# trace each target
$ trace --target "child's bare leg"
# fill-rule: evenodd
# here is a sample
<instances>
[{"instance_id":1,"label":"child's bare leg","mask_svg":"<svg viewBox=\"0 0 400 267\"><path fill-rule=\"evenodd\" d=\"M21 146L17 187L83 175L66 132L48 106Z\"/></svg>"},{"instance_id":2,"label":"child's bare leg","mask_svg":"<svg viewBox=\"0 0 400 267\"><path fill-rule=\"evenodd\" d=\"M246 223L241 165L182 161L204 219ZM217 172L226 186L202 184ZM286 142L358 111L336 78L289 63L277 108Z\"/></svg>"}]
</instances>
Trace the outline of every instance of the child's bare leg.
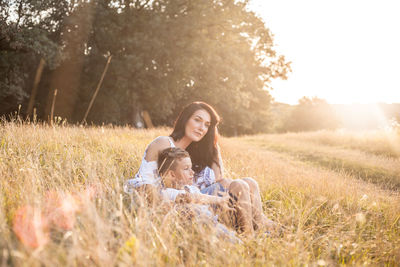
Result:
<instances>
[{"instance_id":1,"label":"child's bare leg","mask_svg":"<svg viewBox=\"0 0 400 267\"><path fill-rule=\"evenodd\" d=\"M255 230L259 229L263 224L266 218L263 217L265 217L263 213L261 197L259 188L258 183L252 178L248 177L241 179L243 180L247 183L249 187L250 193L252 212L253 225L254 229Z\"/></svg>"},{"instance_id":2,"label":"child's bare leg","mask_svg":"<svg viewBox=\"0 0 400 267\"><path fill-rule=\"evenodd\" d=\"M236 212L236 223L240 231L244 233L250 235L254 233L253 224L252 213L252 209L249 185L242 180L233 180L229 187L229 192L235 199L234 204L234 208Z\"/></svg>"}]
</instances>

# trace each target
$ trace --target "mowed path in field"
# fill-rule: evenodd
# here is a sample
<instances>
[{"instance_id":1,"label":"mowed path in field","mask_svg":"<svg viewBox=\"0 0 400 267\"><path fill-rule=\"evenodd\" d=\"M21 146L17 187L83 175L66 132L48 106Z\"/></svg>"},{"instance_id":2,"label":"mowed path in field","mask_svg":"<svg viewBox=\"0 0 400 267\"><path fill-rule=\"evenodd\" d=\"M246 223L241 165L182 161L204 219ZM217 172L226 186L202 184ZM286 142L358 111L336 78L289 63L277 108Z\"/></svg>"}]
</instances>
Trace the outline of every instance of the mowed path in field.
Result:
<instances>
[{"instance_id":1,"label":"mowed path in field","mask_svg":"<svg viewBox=\"0 0 400 267\"><path fill-rule=\"evenodd\" d=\"M251 149L260 151L268 151L275 154L278 157L293 161L302 162L311 167L321 167L327 170L331 170L341 175L360 179L377 185L386 189L392 189L398 191L400 187L400 137L397 136L397 140L387 138L383 140L365 140L364 144L360 143L361 138L350 140L343 139L339 136L332 137L323 132L317 133L308 134L261 135L244 137L240 138L240 142L244 147L245 150ZM317 138L312 138L313 134Z\"/></svg>"},{"instance_id":2,"label":"mowed path in field","mask_svg":"<svg viewBox=\"0 0 400 267\"><path fill-rule=\"evenodd\" d=\"M254 137L225 138L221 141L222 145L222 151L227 175L236 178L244 175L254 177L259 183L262 192L273 186L296 188L307 191L308 193L337 199L339 197L361 198L365 195L376 200L376 198L394 203L400 203L400 196L398 190L400 172L399 170L400 162L398 158L387 158L374 155L367 156L364 152L349 150L348 153L343 153L344 149L331 148L315 145L302 144L302 148L297 147L287 140L283 143L276 143L272 144L262 136L252 136ZM377 170L389 173L389 178L382 175L378 181L374 181L370 176L362 176L368 174L367 170ZM354 171L355 168L346 168L346 163L351 164L358 164L365 168L364 173ZM342 166L323 164L330 160L343 162ZM280 146L285 146L287 150L281 151L274 148ZM384 182L388 179L393 183L389 185ZM368 161L362 161L362 157L367 157ZM334 154L335 150L341 153ZM304 155L313 155L308 158ZM374 162L373 158L378 158Z\"/></svg>"}]
</instances>

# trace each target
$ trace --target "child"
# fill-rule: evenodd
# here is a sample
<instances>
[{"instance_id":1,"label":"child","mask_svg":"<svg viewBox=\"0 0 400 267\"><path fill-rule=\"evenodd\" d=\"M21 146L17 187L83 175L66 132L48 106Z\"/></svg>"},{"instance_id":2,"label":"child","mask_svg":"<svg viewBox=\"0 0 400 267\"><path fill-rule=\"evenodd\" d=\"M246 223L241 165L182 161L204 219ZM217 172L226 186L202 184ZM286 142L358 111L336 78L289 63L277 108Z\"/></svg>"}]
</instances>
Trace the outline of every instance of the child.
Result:
<instances>
[{"instance_id":1,"label":"child","mask_svg":"<svg viewBox=\"0 0 400 267\"><path fill-rule=\"evenodd\" d=\"M162 185L161 194L163 198L173 202L184 203L203 204L201 208L203 212L208 209L209 206L213 207L215 212L219 215L220 220L229 225L235 228L240 232L241 227L240 222L237 218L236 213L235 200L227 194L221 197L202 194L196 186L192 185L194 173L192 169L192 163L188 152L182 149L175 147L165 149L161 152L158 158L158 169L159 173L162 178Z\"/></svg>"},{"instance_id":2,"label":"child","mask_svg":"<svg viewBox=\"0 0 400 267\"><path fill-rule=\"evenodd\" d=\"M193 184L194 171L192 169L192 163L188 152L182 149L175 147L165 149L161 152L158 158L158 171L162 179L162 188L161 193L163 197L172 201L179 201L180 198L185 198L187 202L223 205L228 199L225 197L219 197L201 194L200 189L192 184Z\"/></svg>"}]
</instances>

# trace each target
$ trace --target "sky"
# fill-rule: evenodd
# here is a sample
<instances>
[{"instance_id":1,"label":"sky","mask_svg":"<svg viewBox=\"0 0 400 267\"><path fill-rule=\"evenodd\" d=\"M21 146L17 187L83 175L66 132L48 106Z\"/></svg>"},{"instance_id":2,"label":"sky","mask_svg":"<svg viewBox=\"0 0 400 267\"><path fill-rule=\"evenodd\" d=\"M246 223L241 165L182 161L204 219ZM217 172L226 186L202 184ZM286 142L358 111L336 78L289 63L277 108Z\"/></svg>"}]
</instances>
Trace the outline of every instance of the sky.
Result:
<instances>
[{"instance_id":1,"label":"sky","mask_svg":"<svg viewBox=\"0 0 400 267\"><path fill-rule=\"evenodd\" d=\"M276 51L286 57L287 61L291 61L292 72L286 80L279 80L273 81L271 94L277 102L296 104L302 96L322 98L333 104L370 103L380 102L389 103L400 103L400 1L396 0L260 0L250 0L250 9L254 11L265 21L266 25L274 35L275 47Z\"/></svg>"}]
</instances>

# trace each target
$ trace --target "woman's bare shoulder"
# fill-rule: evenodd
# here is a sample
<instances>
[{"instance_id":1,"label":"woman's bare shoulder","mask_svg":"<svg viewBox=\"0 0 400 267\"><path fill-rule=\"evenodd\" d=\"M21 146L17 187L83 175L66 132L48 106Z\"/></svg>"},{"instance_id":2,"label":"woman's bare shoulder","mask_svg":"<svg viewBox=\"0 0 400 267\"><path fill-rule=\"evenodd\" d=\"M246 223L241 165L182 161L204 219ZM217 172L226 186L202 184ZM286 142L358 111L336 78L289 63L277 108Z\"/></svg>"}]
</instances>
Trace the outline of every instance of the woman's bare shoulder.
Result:
<instances>
[{"instance_id":1,"label":"woman's bare shoulder","mask_svg":"<svg viewBox=\"0 0 400 267\"><path fill-rule=\"evenodd\" d=\"M149 145L147 149L145 160L146 158L146 161L155 161L158 159L158 155L162 150L170 147L170 143L169 138L168 136L160 136L153 140Z\"/></svg>"}]
</instances>

